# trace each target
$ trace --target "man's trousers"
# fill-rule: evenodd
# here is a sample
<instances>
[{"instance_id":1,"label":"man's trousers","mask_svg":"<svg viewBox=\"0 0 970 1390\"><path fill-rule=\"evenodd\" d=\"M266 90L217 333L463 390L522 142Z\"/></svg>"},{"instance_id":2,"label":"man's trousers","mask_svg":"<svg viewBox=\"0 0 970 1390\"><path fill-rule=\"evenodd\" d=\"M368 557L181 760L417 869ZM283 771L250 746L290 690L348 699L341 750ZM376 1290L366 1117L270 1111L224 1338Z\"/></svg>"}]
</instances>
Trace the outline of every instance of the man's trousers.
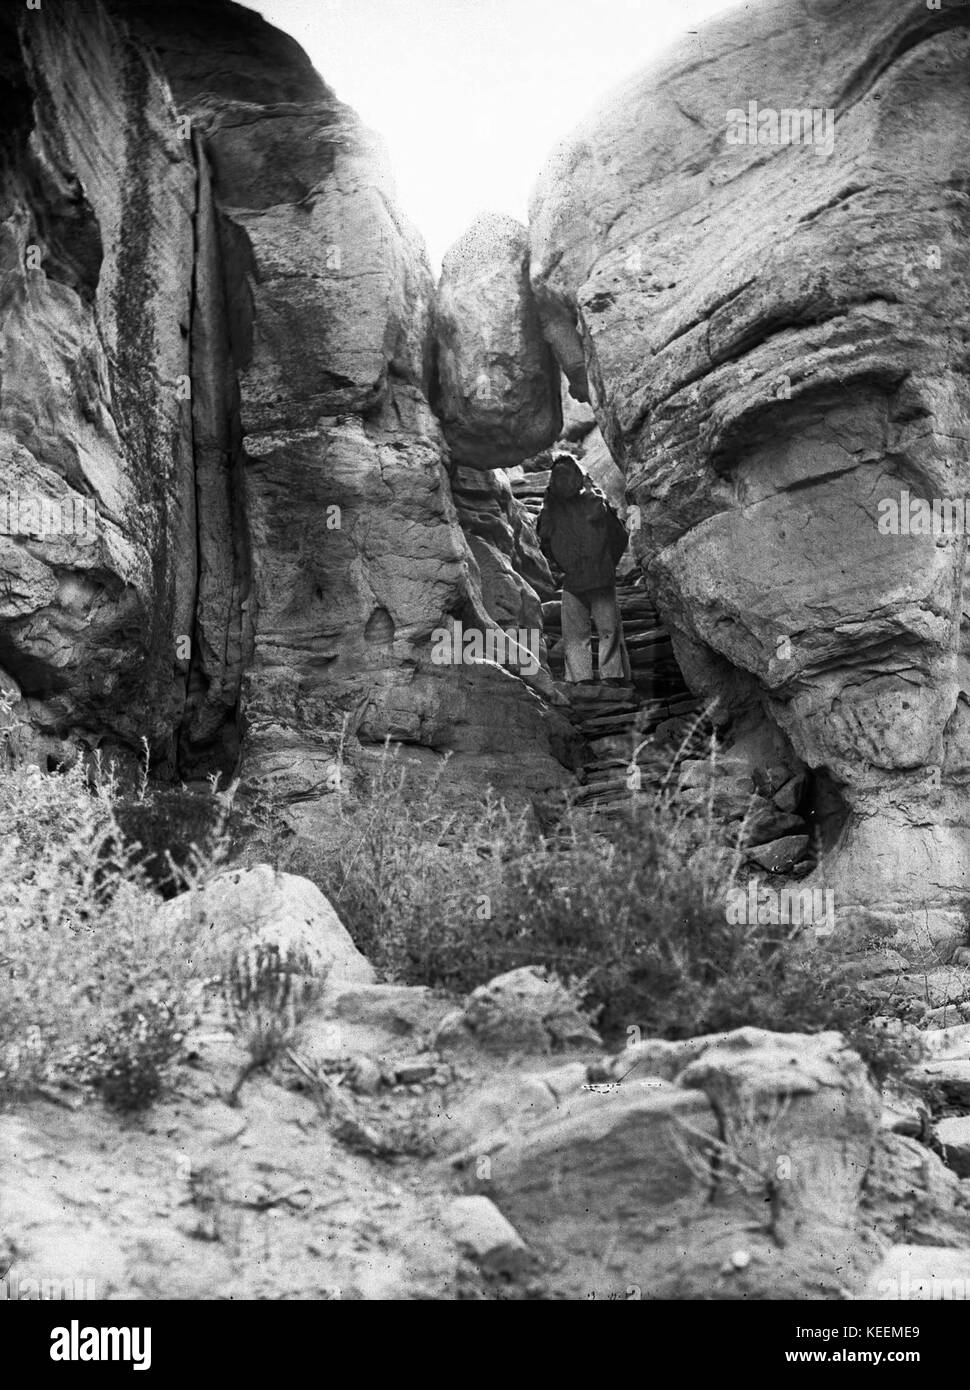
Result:
<instances>
[{"instance_id":1,"label":"man's trousers","mask_svg":"<svg viewBox=\"0 0 970 1390\"><path fill-rule=\"evenodd\" d=\"M574 593L562 590L562 627L565 657L565 675L568 682L588 681L593 679L591 624L595 624L599 642L598 662L600 679L620 679L629 681L631 677L630 665L622 633L622 624L614 585Z\"/></svg>"}]
</instances>

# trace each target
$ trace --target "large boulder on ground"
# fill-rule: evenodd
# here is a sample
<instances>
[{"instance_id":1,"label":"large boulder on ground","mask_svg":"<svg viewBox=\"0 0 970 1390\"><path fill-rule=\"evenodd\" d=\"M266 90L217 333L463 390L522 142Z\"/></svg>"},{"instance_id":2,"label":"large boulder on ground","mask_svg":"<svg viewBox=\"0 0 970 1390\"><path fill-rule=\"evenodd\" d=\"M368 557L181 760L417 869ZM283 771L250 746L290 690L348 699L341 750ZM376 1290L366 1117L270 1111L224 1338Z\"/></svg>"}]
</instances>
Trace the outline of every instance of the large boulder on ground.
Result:
<instances>
[{"instance_id":1,"label":"large boulder on ground","mask_svg":"<svg viewBox=\"0 0 970 1390\"><path fill-rule=\"evenodd\" d=\"M531 1077L503 1078L508 1097L502 1099L497 1081L453 1115L452 1162L464 1171L469 1185L489 1195L527 1241L556 1264L559 1280L577 1296L604 1296L632 1286L645 1298L838 1298L859 1290L888 1241L868 1187L874 1152L899 1138L880 1135L881 1101L860 1060L836 1034L786 1035L751 1028L679 1042L648 1040L590 1068L588 1083ZM946 1228L952 1196L943 1184L944 1215L934 1234ZM926 1183L912 1181L912 1192L924 1191Z\"/></svg>"},{"instance_id":2,"label":"large boulder on ground","mask_svg":"<svg viewBox=\"0 0 970 1390\"><path fill-rule=\"evenodd\" d=\"M560 147L539 180L531 208L531 277L542 320L579 397L586 390L642 520L633 540L692 688L721 698L727 716L753 712L780 728L810 769L827 858L819 873L842 909L881 909L931 941L960 932L959 906L970 893L970 818L965 790L970 760L970 636L963 616L964 548L960 535L889 534L887 500L964 498L970 490L970 463L954 442L966 437L970 405L964 349L953 326L967 317L968 213L962 185L970 112L966 99L970 49L967 8L864 0L847 6L822 0L765 0L709 24L629 82Z\"/></svg>"},{"instance_id":3,"label":"large boulder on ground","mask_svg":"<svg viewBox=\"0 0 970 1390\"><path fill-rule=\"evenodd\" d=\"M158 909L157 922L169 934L176 935L180 926L198 925L207 929L209 941L218 949L244 950L256 941L276 946L282 955L308 962L312 975L330 982L371 984L376 976L373 967L358 950L329 900L310 880L295 875L277 872L267 864L233 870L218 875L197 890L181 894Z\"/></svg>"},{"instance_id":4,"label":"large boulder on ground","mask_svg":"<svg viewBox=\"0 0 970 1390\"><path fill-rule=\"evenodd\" d=\"M555 441L561 427L560 372L545 338L529 285L527 230L509 216L485 215L479 218L445 255L435 305L437 368L437 407L454 461L464 466L486 469L513 466Z\"/></svg>"}]
</instances>

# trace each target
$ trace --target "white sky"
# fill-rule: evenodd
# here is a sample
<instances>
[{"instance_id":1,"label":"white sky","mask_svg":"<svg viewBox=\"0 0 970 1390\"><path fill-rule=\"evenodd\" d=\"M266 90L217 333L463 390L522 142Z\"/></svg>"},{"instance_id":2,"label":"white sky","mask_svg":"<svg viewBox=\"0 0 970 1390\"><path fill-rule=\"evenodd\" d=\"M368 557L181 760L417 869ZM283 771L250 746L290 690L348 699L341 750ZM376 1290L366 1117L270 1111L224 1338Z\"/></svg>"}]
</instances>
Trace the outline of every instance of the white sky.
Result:
<instances>
[{"instance_id":1,"label":"white sky","mask_svg":"<svg viewBox=\"0 0 970 1390\"><path fill-rule=\"evenodd\" d=\"M328 85L382 136L388 148L401 206L425 237L436 274L443 253L481 211L505 212L525 223L528 194L549 152L609 90L658 54L685 30L699 28L706 18L736 6L740 0L244 0L301 44Z\"/></svg>"}]
</instances>

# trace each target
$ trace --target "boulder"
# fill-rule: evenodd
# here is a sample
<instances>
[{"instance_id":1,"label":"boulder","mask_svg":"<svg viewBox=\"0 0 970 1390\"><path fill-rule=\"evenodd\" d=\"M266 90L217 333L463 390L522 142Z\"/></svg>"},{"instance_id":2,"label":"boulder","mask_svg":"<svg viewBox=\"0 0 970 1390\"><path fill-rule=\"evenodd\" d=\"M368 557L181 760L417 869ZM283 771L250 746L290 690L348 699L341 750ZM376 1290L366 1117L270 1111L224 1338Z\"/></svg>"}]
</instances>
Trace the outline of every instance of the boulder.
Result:
<instances>
[{"instance_id":1,"label":"boulder","mask_svg":"<svg viewBox=\"0 0 970 1390\"><path fill-rule=\"evenodd\" d=\"M942 1098L944 1103L970 1108L970 1059L947 1059L930 1061L912 1070L908 1077L912 1085L931 1100Z\"/></svg>"},{"instance_id":2,"label":"boulder","mask_svg":"<svg viewBox=\"0 0 970 1390\"><path fill-rule=\"evenodd\" d=\"M342 979L330 984L321 1002L321 1011L328 1017L380 1030L392 1035L405 1036L432 1032L451 1007L452 1001L424 986L366 983L351 984Z\"/></svg>"},{"instance_id":3,"label":"boulder","mask_svg":"<svg viewBox=\"0 0 970 1390\"><path fill-rule=\"evenodd\" d=\"M970 754L965 625L960 618L965 562L959 537L892 529L892 499L962 499L970 490L970 465L952 441L963 437L970 404L966 375L953 364L952 324L966 317L969 276L966 210L946 193L963 161L970 118L965 92L970 36L960 9L868 0L846 6L767 0L706 24L620 88L555 151L532 197L530 273L543 324L578 399L587 397L641 519L633 541L688 683L697 695L718 696L725 719L750 718L776 730L815 775L809 791L828 857L819 875L836 893L841 921L853 922L855 906L884 909L911 937L933 943L962 941L961 906L970 894L970 814L964 789ZM820 114L808 131L797 124L803 107ZM751 102L762 124L746 133Z\"/></svg>"},{"instance_id":4,"label":"boulder","mask_svg":"<svg viewBox=\"0 0 970 1390\"><path fill-rule=\"evenodd\" d=\"M610 1094L584 1092L565 1118L554 1112L538 1117L528 1129L490 1150L485 1142L478 1146L468 1181L487 1193L534 1249L557 1263L557 1282L575 1297L605 1296L607 1286L634 1282L662 1297L668 1253L662 1233L697 1214L710 1193L705 1183L683 1158L682 1123L703 1134L716 1135L716 1119L705 1097L669 1086L662 1089L631 1083Z\"/></svg>"},{"instance_id":5,"label":"boulder","mask_svg":"<svg viewBox=\"0 0 970 1390\"><path fill-rule=\"evenodd\" d=\"M942 1151L944 1160L950 1168L962 1178L970 1178L970 1116L951 1116L938 1121L935 1126L935 1137Z\"/></svg>"},{"instance_id":6,"label":"boulder","mask_svg":"<svg viewBox=\"0 0 970 1390\"><path fill-rule=\"evenodd\" d=\"M582 1102L582 1091L587 1079L587 1068L581 1061L548 1071L525 1074L510 1069L504 1076L461 1100L448 1114L445 1138L446 1151L453 1154L452 1162L460 1167L478 1152L488 1152L499 1144L528 1129L537 1117L550 1115L554 1112L561 1117L572 1113L575 1106Z\"/></svg>"},{"instance_id":7,"label":"boulder","mask_svg":"<svg viewBox=\"0 0 970 1390\"><path fill-rule=\"evenodd\" d=\"M836 1033L785 1035L749 1028L678 1042L649 1039L589 1068L589 1082L556 1088L539 1077L506 1078L461 1108L450 1141L463 1145L451 1161L466 1172L466 1183L489 1195L535 1250L556 1263L557 1279L576 1297L617 1297L616 1288L636 1288L644 1298L738 1298L845 1297L860 1288L886 1242L867 1203L870 1159L882 1143L907 1143L880 1130L884 1109L861 1061ZM927 1216L952 1205L952 1193L943 1182L939 1204L925 1191L923 1203ZM921 1193L928 1185L907 1176L907 1192Z\"/></svg>"},{"instance_id":8,"label":"boulder","mask_svg":"<svg viewBox=\"0 0 970 1390\"><path fill-rule=\"evenodd\" d=\"M559 369L544 337L528 279L528 231L510 217L483 214L445 255L435 303L435 325L438 374L436 404L453 459L462 466L487 469L514 466L555 441L562 423Z\"/></svg>"},{"instance_id":9,"label":"boulder","mask_svg":"<svg viewBox=\"0 0 970 1390\"><path fill-rule=\"evenodd\" d=\"M970 1061L970 1024L963 1024L937 1029L927 1029L921 1033L921 1039L929 1054L935 1060L953 1060L960 1059Z\"/></svg>"},{"instance_id":10,"label":"boulder","mask_svg":"<svg viewBox=\"0 0 970 1390\"><path fill-rule=\"evenodd\" d=\"M535 1258L515 1229L488 1198L480 1195L456 1197L444 1209L441 1216L442 1224L462 1251L484 1274L512 1278L525 1274L535 1266Z\"/></svg>"},{"instance_id":11,"label":"boulder","mask_svg":"<svg viewBox=\"0 0 970 1390\"><path fill-rule=\"evenodd\" d=\"M864 1235L860 1206L872 1147L880 1126L882 1104L859 1057L846 1048L838 1033L821 1033L813 1036L776 1034L746 1027L724 1036L682 1071L678 1084L703 1090L718 1116L727 1148L722 1161L727 1208L739 1211L760 1192L770 1211L769 1229L786 1250L786 1267L790 1270L800 1248L805 1261L805 1277L822 1289L849 1286L866 1268L872 1247Z\"/></svg>"},{"instance_id":12,"label":"boulder","mask_svg":"<svg viewBox=\"0 0 970 1390\"><path fill-rule=\"evenodd\" d=\"M265 864L220 874L198 889L180 895L157 909L157 925L173 935L191 923L206 927L214 947L229 950L244 949L256 940L277 946L282 956L290 955L309 962L313 974L333 985L336 981L370 984L374 978L374 969L357 949L330 902L309 879L275 871Z\"/></svg>"},{"instance_id":13,"label":"boulder","mask_svg":"<svg viewBox=\"0 0 970 1390\"><path fill-rule=\"evenodd\" d=\"M760 844L749 852L748 858L771 874L783 874L794 868L796 864L806 856L810 843L808 835L786 835L776 840Z\"/></svg>"},{"instance_id":14,"label":"boulder","mask_svg":"<svg viewBox=\"0 0 970 1390\"><path fill-rule=\"evenodd\" d=\"M499 1053L524 1052L547 1052L553 1049L599 1042L598 1036L577 1006L575 998L556 977L548 978L546 970L533 966L525 966L496 977L470 994L462 1008L451 1013L441 1022L434 1043L442 1051L471 1047Z\"/></svg>"}]
</instances>

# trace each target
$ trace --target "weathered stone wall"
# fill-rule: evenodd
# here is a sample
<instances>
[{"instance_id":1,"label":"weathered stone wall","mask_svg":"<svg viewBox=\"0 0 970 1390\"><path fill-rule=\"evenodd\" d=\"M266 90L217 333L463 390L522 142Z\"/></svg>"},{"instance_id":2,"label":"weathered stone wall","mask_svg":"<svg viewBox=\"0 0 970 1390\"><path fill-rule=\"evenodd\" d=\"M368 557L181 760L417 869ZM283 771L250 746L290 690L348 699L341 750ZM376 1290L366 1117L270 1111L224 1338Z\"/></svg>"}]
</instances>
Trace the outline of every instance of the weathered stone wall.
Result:
<instances>
[{"instance_id":1,"label":"weathered stone wall","mask_svg":"<svg viewBox=\"0 0 970 1390\"><path fill-rule=\"evenodd\" d=\"M187 662L179 658L173 637L192 632L195 536L191 426L187 395L195 172L188 145L180 141L168 92L144 53L114 26L97 4L84 3L38 11L7 5L0 14L0 96L5 112L0 208L0 494L65 503L72 533L42 534L21 511L0 537L0 662L6 687L19 694L17 748L31 761L57 760L79 745L135 748L144 734L162 763L174 769L174 735L184 704Z\"/></svg>"},{"instance_id":2,"label":"weathered stone wall","mask_svg":"<svg viewBox=\"0 0 970 1390\"><path fill-rule=\"evenodd\" d=\"M628 84L558 151L539 181L532 206L531 281L549 335L578 394L587 388L604 435L643 517L635 543L693 688L721 698L729 716L761 719L783 731L822 789L815 816L831 849L822 872L843 905L868 904L878 919L944 935L961 930L959 906L970 891L965 540L879 534L878 502L907 488L920 497L964 496L968 493L967 282L968 15L965 7L771 0L708 26ZM751 101L770 111L818 109L818 143L732 144L727 133Z\"/></svg>"},{"instance_id":3,"label":"weathered stone wall","mask_svg":"<svg viewBox=\"0 0 970 1390\"><path fill-rule=\"evenodd\" d=\"M564 785L574 739L566 722L543 701L544 681L528 683L500 665L435 665L432 634L456 622L479 629L537 616L539 602L506 554L467 543L450 489L448 446L431 406L433 281L422 242L398 210L381 145L331 93L294 41L228 0L161 7L138 0L84 0L69 11L5 12L4 94L11 115L4 140L4 327L0 421L5 487L71 489L99 503L95 542L4 537L0 664L20 701L19 753L34 758L102 743L134 754L144 733L159 771L192 777L217 767L276 792L302 826L326 827L342 793L363 787L370 746L390 739L414 746L420 776L439 774L456 797L481 796L489 783L520 799ZM512 549L541 570L510 499L503 498ZM533 308L531 348L541 374L556 378ZM525 269L525 229L518 228L517 292L531 305ZM31 270L26 251L37 242L43 268ZM558 395L547 406L558 428Z\"/></svg>"}]
</instances>

